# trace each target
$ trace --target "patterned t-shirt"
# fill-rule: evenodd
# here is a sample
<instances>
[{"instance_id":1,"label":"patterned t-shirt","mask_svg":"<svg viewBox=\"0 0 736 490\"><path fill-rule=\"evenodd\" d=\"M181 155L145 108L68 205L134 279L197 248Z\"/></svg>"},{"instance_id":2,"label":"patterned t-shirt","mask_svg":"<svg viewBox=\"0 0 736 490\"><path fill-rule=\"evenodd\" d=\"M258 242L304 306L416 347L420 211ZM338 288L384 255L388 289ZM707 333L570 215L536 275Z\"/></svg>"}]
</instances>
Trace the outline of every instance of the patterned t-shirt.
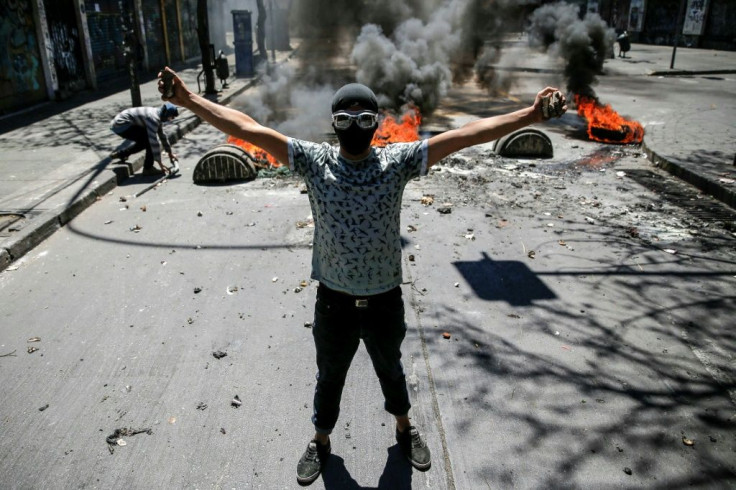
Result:
<instances>
[{"instance_id":1,"label":"patterned t-shirt","mask_svg":"<svg viewBox=\"0 0 736 490\"><path fill-rule=\"evenodd\" d=\"M401 200L405 186L412 179L427 173L427 141L391 144L383 148L373 148L369 156L359 161L345 160L339 153L339 147L325 143L319 144L291 138L288 143L290 169L300 174L306 183L315 225L312 261L312 278L333 289L354 295L370 295L382 293L400 285L402 280L400 225Z\"/></svg>"}]
</instances>

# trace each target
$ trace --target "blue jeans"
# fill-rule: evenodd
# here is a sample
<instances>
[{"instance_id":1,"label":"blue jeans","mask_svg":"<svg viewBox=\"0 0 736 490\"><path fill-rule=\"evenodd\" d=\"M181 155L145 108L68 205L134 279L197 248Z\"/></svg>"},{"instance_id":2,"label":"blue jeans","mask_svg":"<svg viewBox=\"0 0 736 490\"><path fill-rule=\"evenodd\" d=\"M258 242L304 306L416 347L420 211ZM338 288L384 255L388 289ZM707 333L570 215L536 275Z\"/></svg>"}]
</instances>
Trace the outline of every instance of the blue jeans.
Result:
<instances>
[{"instance_id":1,"label":"blue jeans","mask_svg":"<svg viewBox=\"0 0 736 490\"><path fill-rule=\"evenodd\" d=\"M374 366L385 400L384 409L394 415L406 415L411 407L402 364L400 347L406 333L402 295L400 286L379 295L364 297L354 297L332 290L320 284L317 293L313 330L318 368L314 399L314 409L312 421L318 433L330 434L337 422L341 397L348 369L362 339Z\"/></svg>"}]
</instances>

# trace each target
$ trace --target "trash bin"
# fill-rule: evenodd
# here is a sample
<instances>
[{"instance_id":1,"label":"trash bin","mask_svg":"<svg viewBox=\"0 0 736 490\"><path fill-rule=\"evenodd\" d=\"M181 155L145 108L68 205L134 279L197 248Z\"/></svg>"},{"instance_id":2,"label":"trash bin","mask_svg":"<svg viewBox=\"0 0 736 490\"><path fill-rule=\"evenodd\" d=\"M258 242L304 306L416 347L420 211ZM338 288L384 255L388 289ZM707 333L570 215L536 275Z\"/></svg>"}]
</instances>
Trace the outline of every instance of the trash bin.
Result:
<instances>
[{"instance_id":1,"label":"trash bin","mask_svg":"<svg viewBox=\"0 0 736 490\"><path fill-rule=\"evenodd\" d=\"M235 70L236 75L242 77L252 77L254 73L253 46L251 16L251 12L246 10L232 10L233 20L235 56L236 65Z\"/></svg>"}]
</instances>

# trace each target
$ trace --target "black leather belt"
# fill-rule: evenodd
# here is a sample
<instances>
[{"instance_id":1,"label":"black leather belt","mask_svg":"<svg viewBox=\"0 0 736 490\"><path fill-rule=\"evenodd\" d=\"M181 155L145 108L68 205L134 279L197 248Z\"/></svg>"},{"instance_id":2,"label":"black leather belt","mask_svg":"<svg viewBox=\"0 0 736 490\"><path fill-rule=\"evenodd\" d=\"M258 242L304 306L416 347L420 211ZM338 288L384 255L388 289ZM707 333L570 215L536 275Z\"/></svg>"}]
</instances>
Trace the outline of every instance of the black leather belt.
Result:
<instances>
[{"instance_id":1,"label":"black leather belt","mask_svg":"<svg viewBox=\"0 0 736 490\"><path fill-rule=\"evenodd\" d=\"M352 306L356 308L365 308L401 298L401 288L398 286L388 291L374 295L362 296L356 296L331 289L320 283L318 289L318 297L328 301L332 301Z\"/></svg>"}]
</instances>

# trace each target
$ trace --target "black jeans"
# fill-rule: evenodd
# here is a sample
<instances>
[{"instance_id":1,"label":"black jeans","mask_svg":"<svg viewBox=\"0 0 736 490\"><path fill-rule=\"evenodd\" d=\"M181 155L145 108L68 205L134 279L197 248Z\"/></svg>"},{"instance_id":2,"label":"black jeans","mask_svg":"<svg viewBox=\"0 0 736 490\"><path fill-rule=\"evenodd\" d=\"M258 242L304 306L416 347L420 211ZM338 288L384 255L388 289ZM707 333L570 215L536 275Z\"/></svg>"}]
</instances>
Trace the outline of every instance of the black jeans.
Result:
<instances>
[{"instance_id":1,"label":"black jeans","mask_svg":"<svg viewBox=\"0 0 736 490\"><path fill-rule=\"evenodd\" d=\"M330 434L338 419L341 396L348 370L362 338L379 380L385 401L384 408L393 415L406 415L411 407L402 364L400 347L406 333L401 287L373 296L357 297L344 294L320 285L318 288L313 329L318 369L312 421L318 433Z\"/></svg>"},{"instance_id":2,"label":"black jeans","mask_svg":"<svg viewBox=\"0 0 736 490\"><path fill-rule=\"evenodd\" d=\"M144 168L153 168L154 164L153 154L148 136L147 130L140 126L132 126L117 134L124 139L133 141L134 145L121 151L121 156L128 156L146 149L144 164Z\"/></svg>"}]
</instances>

